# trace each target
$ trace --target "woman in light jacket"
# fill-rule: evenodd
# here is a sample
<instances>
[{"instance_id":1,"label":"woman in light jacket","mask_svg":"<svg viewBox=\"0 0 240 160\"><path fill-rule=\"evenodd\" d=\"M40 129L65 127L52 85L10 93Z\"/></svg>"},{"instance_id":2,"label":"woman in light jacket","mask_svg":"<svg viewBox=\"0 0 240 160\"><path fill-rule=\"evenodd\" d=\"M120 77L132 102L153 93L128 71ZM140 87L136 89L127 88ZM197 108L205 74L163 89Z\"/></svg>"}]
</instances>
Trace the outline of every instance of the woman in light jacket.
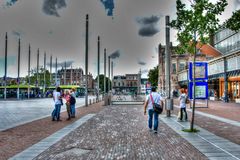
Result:
<instances>
[{"instance_id":1,"label":"woman in light jacket","mask_svg":"<svg viewBox=\"0 0 240 160\"><path fill-rule=\"evenodd\" d=\"M179 97L180 105L180 116L179 120L182 121L183 117L183 110L185 114L185 121L187 121L188 117L187 118L186 105L187 98L188 98L186 93L185 93L184 89L181 89L180 92L181 93Z\"/></svg>"}]
</instances>

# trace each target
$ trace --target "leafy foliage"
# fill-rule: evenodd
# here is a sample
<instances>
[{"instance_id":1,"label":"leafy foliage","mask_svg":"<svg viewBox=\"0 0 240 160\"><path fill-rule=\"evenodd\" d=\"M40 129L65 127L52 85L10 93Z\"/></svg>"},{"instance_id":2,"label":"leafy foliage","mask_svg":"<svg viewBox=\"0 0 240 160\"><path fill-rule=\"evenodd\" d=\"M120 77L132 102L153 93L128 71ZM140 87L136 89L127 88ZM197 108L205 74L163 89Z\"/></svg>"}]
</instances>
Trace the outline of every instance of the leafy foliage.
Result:
<instances>
[{"instance_id":1,"label":"leafy foliage","mask_svg":"<svg viewBox=\"0 0 240 160\"><path fill-rule=\"evenodd\" d=\"M209 40L208 36L213 33L218 29L219 25L219 20L216 15L220 15L224 10L227 4L227 0L222 0L218 1L215 5L207 0L195 0L191 5L190 9L187 9L186 4L181 3L181 0L176 0L177 6L177 19L173 20L170 24L171 27L178 30L177 37L178 41L180 42L179 47L180 49L176 52L179 53L189 53L194 54L194 49L198 40L202 43L200 44L206 44ZM195 37L196 35L196 41L194 41Z\"/></svg>"},{"instance_id":2,"label":"leafy foliage","mask_svg":"<svg viewBox=\"0 0 240 160\"><path fill-rule=\"evenodd\" d=\"M100 76L99 74L100 79L99 82L100 84L99 83L100 91L101 92L105 91L104 90L104 75L102 74ZM109 89L108 86L108 82L110 81L110 87L111 85L111 81L110 80L107 76L106 78L106 91L107 93ZM97 83L98 78L98 75L95 80Z\"/></svg>"},{"instance_id":3,"label":"leafy foliage","mask_svg":"<svg viewBox=\"0 0 240 160\"><path fill-rule=\"evenodd\" d=\"M232 13L234 14L230 17L232 18L230 18L225 22L225 26L230 29L234 31L240 31L240 10L236 10L238 11Z\"/></svg>"},{"instance_id":4,"label":"leafy foliage","mask_svg":"<svg viewBox=\"0 0 240 160\"><path fill-rule=\"evenodd\" d=\"M39 79L39 83L38 81L39 86L43 86L44 84L44 70L45 69L41 68L40 67L38 75ZM37 72L36 70L32 70L32 72L30 78L30 84L32 85L36 85L37 77ZM46 86L50 86L51 85L50 78L50 73L47 69L45 74L46 82ZM25 77L26 81L28 81L28 76Z\"/></svg>"},{"instance_id":5,"label":"leafy foliage","mask_svg":"<svg viewBox=\"0 0 240 160\"><path fill-rule=\"evenodd\" d=\"M154 67L152 70L151 68L149 72L148 73L148 80L151 84L153 86L158 86L158 73L159 69L158 71L158 66Z\"/></svg>"}]
</instances>

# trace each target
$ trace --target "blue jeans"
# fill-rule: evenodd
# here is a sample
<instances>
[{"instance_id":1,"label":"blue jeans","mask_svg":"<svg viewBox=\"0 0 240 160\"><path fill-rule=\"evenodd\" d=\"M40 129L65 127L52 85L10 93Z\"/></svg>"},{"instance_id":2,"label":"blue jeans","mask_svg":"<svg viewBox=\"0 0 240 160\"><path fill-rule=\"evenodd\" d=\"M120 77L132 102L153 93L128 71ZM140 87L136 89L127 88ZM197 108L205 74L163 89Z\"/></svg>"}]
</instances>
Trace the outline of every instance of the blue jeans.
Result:
<instances>
[{"instance_id":1,"label":"blue jeans","mask_svg":"<svg viewBox=\"0 0 240 160\"><path fill-rule=\"evenodd\" d=\"M149 129L152 129L152 125L153 117L154 115L154 130L157 131L158 129L158 113L154 112L154 110L153 109L149 109L148 112L149 117L148 118L148 123Z\"/></svg>"},{"instance_id":2,"label":"blue jeans","mask_svg":"<svg viewBox=\"0 0 240 160\"><path fill-rule=\"evenodd\" d=\"M71 104L73 105L70 105L70 110L71 116L75 116L75 104Z\"/></svg>"},{"instance_id":3,"label":"blue jeans","mask_svg":"<svg viewBox=\"0 0 240 160\"><path fill-rule=\"evenodd\" d=\"M60 118L61 104L55 104L55 108L52 113L52 119L57 120L55 119L59 120Z\"/></svg>"}]
</instances>

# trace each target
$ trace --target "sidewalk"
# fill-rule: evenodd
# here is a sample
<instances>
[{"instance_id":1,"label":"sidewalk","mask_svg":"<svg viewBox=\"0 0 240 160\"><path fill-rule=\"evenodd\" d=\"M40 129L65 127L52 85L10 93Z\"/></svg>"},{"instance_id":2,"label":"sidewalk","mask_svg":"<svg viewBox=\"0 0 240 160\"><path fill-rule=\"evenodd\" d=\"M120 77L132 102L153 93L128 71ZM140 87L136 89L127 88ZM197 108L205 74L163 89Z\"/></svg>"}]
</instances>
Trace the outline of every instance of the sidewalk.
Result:
<instances>
[{"instance_id":1,"label":"sidewalk","mask_svg":"<svg viewBox=\"0 0 240 160\"><path fill-rule=\"evenodd\" d=\"M88 114L97 113L105 107L103 106L101 101L100 103L96 103L87 107L80 107L76 109L76 118L69 120L71 121L66 121L67 117L68 117L66 112L61 113L61 119L64 120L60 122L52 121L50 117L38 120L6 130L0 132L0 160L5 160L24 150L29 147L37 143L43 139L60 130L60 129L72 124L80 118Z\"/></svg>"},{"instance_id":2,"label":"sidewalk","mask_svg":"<svg viewBox=\"0 0 240 160\"><path fill-rule=\"evenodd\" d=\"M207 108L198 108L199 105L197 103L196 106L196 110L199 111L210 114L221 117L232 120L240 122L240 104L236 103L225 103L221 101L210 101L209 99L208 104L209 102L209 107ZM176 99L175 98L174 103L175 105L179 105L179 101ZM205 101L202 101L198 100L198 102L202 102L205 103ZM188 106L189 108L189 105Z\"/></svg>"},{"instance_id":3,"label":"sidewalk","mask_svg":"<svg viewBox=\"0 0 240 160\"><path fill-rule=\"evenodd\" d=\"M193 159L204 160L208 158L205 156L184 139L162 122L161 120L160 123L159 133L155 134L149 131L147 125L147 116L143 115L143 106L132 106L108 106L95 116L59 141L37 157L36 160L45 159L43 160L49 159L53 160L60 159L74 159L79 160L94 159L157 159L186 160Z\"/></svg>"},{"instance_id":4,"label":"sidewalk","mask_svg":"<svg viewBox=\"0 0 240 160\"><path fill-rule=\"evenodd\" d=\"M240 144L240 106L239 104L231 103L225 103L218 101L209 101L209 108L196 108L195 120L195 124L219 136L229 140L237 144ZM191 116L192 114L191 109L188 109L188 119L191 120ZM179 108L175 106L174 111L172 112L176 115L178 114ZM175 105L178 103L175 99Z\"/></svg>"}]
</instances>

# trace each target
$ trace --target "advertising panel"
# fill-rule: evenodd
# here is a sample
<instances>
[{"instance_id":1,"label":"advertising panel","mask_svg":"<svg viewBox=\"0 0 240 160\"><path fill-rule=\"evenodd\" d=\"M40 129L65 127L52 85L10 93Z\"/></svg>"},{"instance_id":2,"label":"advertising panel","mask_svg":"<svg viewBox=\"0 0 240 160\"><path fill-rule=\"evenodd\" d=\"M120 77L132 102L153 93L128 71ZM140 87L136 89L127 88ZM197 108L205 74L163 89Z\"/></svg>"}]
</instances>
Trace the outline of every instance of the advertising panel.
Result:
<instances>
[{"instance_id":1,"label":"advertising panel","mask_svg":"<svg viewBox=\"0 0 240 160\"><path fill-rule=\"evenodd\" d=\"M208 78L208 63L206 62L195 62L195 80L207 80ZM193 62L189 62L189 80L192 81L193 79Z\"/></svg>"},{"instance_id":2,"label":"advertising panel","mask_svg":"<svg viewBox=\"0 0 240 160\"><path fill-rule=\"evenodd\" d=\"M208 97L208 83L206 82L195 82L195 99L207 99ZM189 93L190 99L193 99L193 82L190 82L189 85L189 89L190 87Z\"/></svg>"}]
</instances>

